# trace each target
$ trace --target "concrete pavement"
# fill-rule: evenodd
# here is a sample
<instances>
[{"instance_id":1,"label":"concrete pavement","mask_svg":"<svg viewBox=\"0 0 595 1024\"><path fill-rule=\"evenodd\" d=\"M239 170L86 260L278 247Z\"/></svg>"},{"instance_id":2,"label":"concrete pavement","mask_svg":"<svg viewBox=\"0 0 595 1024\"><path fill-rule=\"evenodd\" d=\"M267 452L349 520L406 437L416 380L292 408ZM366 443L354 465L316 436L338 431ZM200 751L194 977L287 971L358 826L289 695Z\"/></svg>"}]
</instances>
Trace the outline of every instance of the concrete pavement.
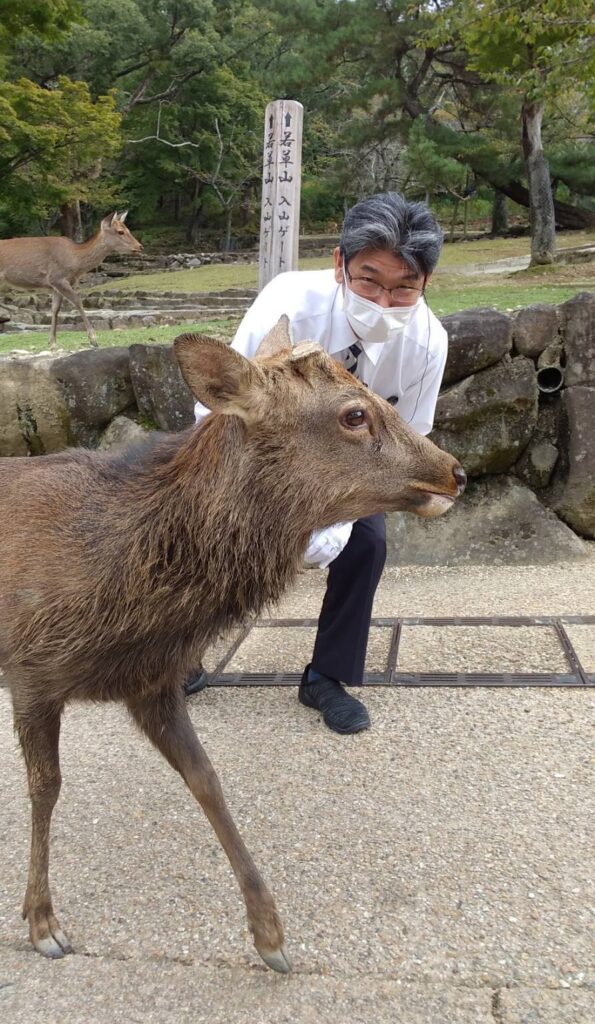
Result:
<instances>
[{"instance_id":1,"label":"concrete pavement","mask_svg":"<svg viewBox=\"0 0 595 1024\"><path fill-rule=\"evenodd\" d=\"M0 742L3 769L0 784L0 1019L7 1024L182 1024L187 1021L215 1024L360 1024L592 1024L595 1014L592 880L593 820L592 734L594 689L369 689L364 692L374 728L355 737L337 737L296 700L295 689L209 689L189 701L193 722L219 774L236 822L277 898L295 971L287 978L268 972L252 948L235 879L208 824L175 774L134 730L121 707L72 706L65 715L62 743L63 790L53 822L51 876L56 910L77 951L62 962L47 962L31 950L19 912L26 881L29 823L24 771L12 731L8 693L0 688ZM594 563L507 570L390 570L377 597L377 615L587 614L595 609ZM308 572L272 616L313 614L323 583L321 575ZM284 659L302 655L288 636L287 655L275 636L273 650L253 653L290 671ZM586 671L595 672L594 627L586 627L581 639ZM523 637L527 663L543 656L543 634ZM473 637L465 659L490 658L489 635L478 646ZM431 640L432 657L440 657L440 633ZM419 637L407 656L422 656ZM495 644L496 661L508 653Z\"/></svg>"}]
</instances>

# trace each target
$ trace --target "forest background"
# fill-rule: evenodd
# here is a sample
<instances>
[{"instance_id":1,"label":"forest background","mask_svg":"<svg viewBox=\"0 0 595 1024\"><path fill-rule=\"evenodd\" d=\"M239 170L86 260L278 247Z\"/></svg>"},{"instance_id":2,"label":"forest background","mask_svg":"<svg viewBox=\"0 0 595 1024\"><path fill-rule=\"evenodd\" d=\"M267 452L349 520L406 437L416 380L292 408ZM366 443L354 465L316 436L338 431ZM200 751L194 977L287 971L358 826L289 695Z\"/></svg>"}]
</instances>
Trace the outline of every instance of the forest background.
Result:
<instances>
[{"instance_id":1,"label":"forest background","mask_svg":"<svg viewBox=\"0 0 595 1024\"><path fill-rule=\"evenodd\" d=\"M446 228L487 228L495 235L531 224L534 260L547 262L556 241L543 234L543 216L562 230L595 226L595 152L593 122L595 67L590 1L584 0L459 0L423 3L391 0L0 0L0 236L61 232L82 241L108 210L130 208L129 221L149 248L239 249L254 246L258 238L264 108L272 98L297 98L305 107L301 232L336 232L346 207L364 195L391 188L430 203Z\"/></svg>"}]
</instances>

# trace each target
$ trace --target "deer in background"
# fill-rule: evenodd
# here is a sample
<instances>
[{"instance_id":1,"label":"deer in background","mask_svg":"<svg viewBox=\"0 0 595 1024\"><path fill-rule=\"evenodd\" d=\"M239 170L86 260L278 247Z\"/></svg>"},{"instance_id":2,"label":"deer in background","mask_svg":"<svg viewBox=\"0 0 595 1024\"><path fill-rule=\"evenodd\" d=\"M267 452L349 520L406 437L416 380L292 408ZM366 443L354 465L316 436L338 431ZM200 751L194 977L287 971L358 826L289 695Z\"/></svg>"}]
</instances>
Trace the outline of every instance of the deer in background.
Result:
<instances>
[{"instance_id":1,"label":"deer in background","mask_svg":"<svg viewBox=\"0 0 595 1024\"><path fill-rule=\"evenodd\" d=\"M50 348L55 349L58 316L63 298L67 299L80 313L91 345L97 347L97 336L87 317L80 297L75 289L80 277L95 268L111 253L139 253L143 247L124 224L128 211L121 214L114 213L105 217L101 222L99 231L84 243L76 243L67 238L50 236L13 238L0 241L0 282L15 288L28 290L49 289L52 293Z\"/></svg>"},{"instance_id":2,"label":"deer in background","mask_svg":"<svg viewBox=\"0 0 595 1024\"><path fill-rule=\"evenodd\" d=\"M197 650L204 650L220 633L278 599L297 574L312 530L386 510L408 510L427 517L443 514L465 487L465 473L455 459L413 431L389 404L369 390L314 343L304 342L291 349L286 317L264 340L255 360L249 360L220 342L190 334L179 335L173 346L184 377L197 399L214 411L201 424L178 434L161 435L120 455L77 450L35 458L0 459L0 661L13 699L14 721L26 763L32 808L31 859L23 912L36 950L53 959L73 950L54 913L48 879L50 819L61 785L58 748L61 716L66 701L123 701L135 723L182 777L207 816L228 857L243 894L256 949L268 966L283 973L289 970L282 925L273 900L228 811L216 773L197 738L185 706L183 683Z\"/></svg>"}]
</instances>

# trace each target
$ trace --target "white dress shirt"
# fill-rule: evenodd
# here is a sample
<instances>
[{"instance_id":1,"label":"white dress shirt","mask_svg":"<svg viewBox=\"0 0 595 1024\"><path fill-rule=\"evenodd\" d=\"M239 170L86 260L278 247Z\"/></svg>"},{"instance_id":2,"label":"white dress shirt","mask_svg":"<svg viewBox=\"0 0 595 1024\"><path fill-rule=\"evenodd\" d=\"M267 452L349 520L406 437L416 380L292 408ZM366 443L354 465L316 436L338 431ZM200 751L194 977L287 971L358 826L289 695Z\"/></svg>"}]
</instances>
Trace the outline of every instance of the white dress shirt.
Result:
<instances>
[{"instance_id":1,"label":"white dress shirt","mask_svg":"<svg viewBox=\"0 0 595 1024\"><path fill-rule=\"evenodd\" d=\"M428 434L432 428L434 413L447 355L447 333L423 299L402 334L395 340L385 343L359 341L363 350L359 357L357 375L370 389L391 402L401 416L420 434ZM335 356L359 340L351 327L343 310L343 288L335 280L334 269L316 271L290 272L278 275L262 290L243 318L232 343L232 348L249 358L254 356L262 339L284 314L288 316L294 341L317 341L330 356ZM305 560L325 567L339 554L349 538L350 523L315 534ZM195 418L199 422L210 411L198 401L195 407Z\"/></svg>"},{"instance_id":2,"label":"white dress shirt","mask_svg":"<svg viewBox=\"0 0 595 1024\"><path fill-rule=\"evenodd\" d=\"M447 333L423 300L400 337L387 343L361 341L363 351L358 360L358 377L376 393L392 401L400 415L420 434L428 434L432 428L434 413L447 355ZM316 340L330 355L337 355L358 340L343 311L343 288L335 280L333 269L316 271L290 272L278 275L263 289L243 318L231 346L246 357L253 357L262 339L284 313L288 316L294 341Z\"/></svg>"}]
</instances>

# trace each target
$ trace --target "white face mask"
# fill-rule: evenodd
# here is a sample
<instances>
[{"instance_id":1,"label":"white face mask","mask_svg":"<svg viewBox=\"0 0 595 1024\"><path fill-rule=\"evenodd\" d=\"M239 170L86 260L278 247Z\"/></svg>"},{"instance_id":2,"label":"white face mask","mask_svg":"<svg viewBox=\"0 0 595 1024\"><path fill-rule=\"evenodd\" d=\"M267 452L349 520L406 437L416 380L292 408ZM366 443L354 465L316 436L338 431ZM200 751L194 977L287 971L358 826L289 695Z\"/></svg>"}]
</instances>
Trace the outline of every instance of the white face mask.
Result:
<instances>
[{"instance_id":1,"label":"white face mask","mask_svg":"<svg viewBox=\"0 0 595 1024\"><path fill-rule=\"evenodd\" d=\"M365 341L385 343L392 341L399 337L415 312L421 305L423 296L420 296L416 303L410 306L385 308L370 300L364 298L354 293L344 282L344 302L343 309L350 325L358 338Z\"/></svg>"}]
</instances>

